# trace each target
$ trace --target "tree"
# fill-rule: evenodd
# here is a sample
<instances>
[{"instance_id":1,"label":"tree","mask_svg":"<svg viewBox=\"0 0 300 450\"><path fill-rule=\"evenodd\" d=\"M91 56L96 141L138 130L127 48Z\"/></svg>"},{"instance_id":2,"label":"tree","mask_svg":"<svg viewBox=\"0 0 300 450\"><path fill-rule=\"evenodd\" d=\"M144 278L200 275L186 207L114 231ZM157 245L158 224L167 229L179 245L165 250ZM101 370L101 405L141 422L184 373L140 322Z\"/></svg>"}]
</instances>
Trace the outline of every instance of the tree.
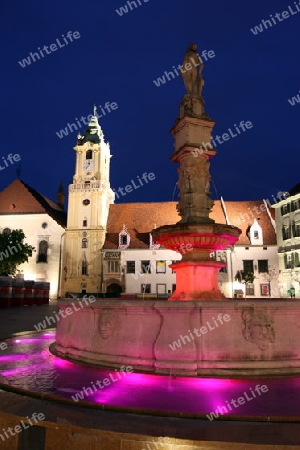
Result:
<instances>
[{"instance_id":1,"label":"tree","mask_svg":"<svg viewBox=\"0 0 300 450\"><path fill-rule=\"evenodd\" d=\"M23 243L25 236L24 232L20 229L10 231L6 232L5 229L0 235L0 276L14 276L17 271L17 267L24 262L28 262L28 258L32 256L32 252L35 251L35 248L28 244Z\"/></svg>"},{"instance_id":2,"label":"tree","mask_svg":"<svg viewBox=\"0 0 300 450\"><path fill-rule=\"evenodd\" d=\"M235 276L235 280L241 283L245 284L246 287L248 284L252 284L254 281L255 277L253 272L241 270L238 270ZM245 294L245 299L246 297L246 293ZM246 292L246 290L244 291Z\"/></svg>"}]
</instances>

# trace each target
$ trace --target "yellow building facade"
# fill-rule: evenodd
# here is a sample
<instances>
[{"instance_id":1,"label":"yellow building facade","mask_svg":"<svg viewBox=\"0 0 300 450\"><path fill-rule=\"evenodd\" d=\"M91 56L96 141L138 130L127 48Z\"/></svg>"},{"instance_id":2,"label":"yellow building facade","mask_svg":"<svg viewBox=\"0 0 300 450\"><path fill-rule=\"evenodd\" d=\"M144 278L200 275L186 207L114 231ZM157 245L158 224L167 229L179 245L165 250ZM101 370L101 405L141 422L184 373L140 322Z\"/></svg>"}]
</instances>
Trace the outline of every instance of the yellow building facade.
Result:
<instances>
[{"instance_id":1,"label":"yellow building facade","mask_svg":"<svg viewBox=\"0 0 300 450\"><path fill-rule=\"evenodd\" d=\"M63 241L63 253L61 271L60 296L65 296L67 292L82 293L96 293L101 292L101 252L105 239L109 207L114 201L114 193L110 186L109 177L110 161L111 157L109 143L104 141L104 136L95 111L83 136L78 135L77 144L74 148L76 155L76 162L73 182L69 187L68 217L66 230Z\"/></svg>"}]
</instances>

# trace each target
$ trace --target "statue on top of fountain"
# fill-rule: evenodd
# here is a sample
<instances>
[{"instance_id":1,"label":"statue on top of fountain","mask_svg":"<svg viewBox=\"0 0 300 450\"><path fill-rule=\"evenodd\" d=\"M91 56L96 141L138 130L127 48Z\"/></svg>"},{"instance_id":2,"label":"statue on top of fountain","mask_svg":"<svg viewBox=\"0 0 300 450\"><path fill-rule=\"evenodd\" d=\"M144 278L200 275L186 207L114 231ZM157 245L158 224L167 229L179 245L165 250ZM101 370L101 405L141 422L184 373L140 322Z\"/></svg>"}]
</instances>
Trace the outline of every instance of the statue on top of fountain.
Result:
<instances>
[{"instance_id":1,"label":"statue on top of fountain","mask_svg":"<svg viewBox=\"0 0 300 450\"><path fill-rule=\"evenodd\" d=\"M202 77L203 63L200 56L196 53L198 48L196 44L190 44L187 49L184 56L183 67L185 69L184 73L182 70L182 76L187 92L192 95L197 97L202 98L201 94L203 89L204 81Z\"/></svg>"},{"instance_id":2,"label":"statue on top of fountain","mask_svg":"<svg viewBox=\"0 0 300 450\"><path fill-rule=\"evenodd\" d=\"M210 118L204 111L204 100L202 96L202 90L204 85L204 81L202 76L202 72L204 65L200 56L197 52L198 48L196 44L190 44L185 53L181 73L187 93L182 98L180 109L180 118L186 116L193 117L197 117L210 120Z\"/></svg>"}]
</instances>

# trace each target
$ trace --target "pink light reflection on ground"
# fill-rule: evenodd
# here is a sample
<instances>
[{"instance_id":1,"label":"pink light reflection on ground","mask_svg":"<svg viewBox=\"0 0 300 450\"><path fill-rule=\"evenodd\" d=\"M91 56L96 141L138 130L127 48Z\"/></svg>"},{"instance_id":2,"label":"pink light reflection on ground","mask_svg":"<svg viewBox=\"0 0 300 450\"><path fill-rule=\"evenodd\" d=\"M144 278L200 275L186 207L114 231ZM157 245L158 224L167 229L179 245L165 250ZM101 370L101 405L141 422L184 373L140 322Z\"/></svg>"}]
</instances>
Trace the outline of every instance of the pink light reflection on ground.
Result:
<instances>
[{"instance_id":1,"label":"pink light reflection on ground","mask_svg":"<svg viewBox=\"0 0 300 450\"><path fill-rule=\"evenodd\" d=\"M77 365L71 362L60 358L55 356L53 356L53 364L58 367L62 368L73 367L71 366L75 367Z\"/></svg>"},{"instance_id":2,"label":"pink light reflection on ground","mask_svg":"<svg viewBox=\"0 0 300 450\"><path fill-rule=\"evenodd\" d=\"M18 374L30 371L35 371L33 370L39 369L45 365L43 364L35 364L37 365L33 365L20 368L17 368L10 370L5 371L0 374L5 377L6 377L18 375Z\"/></svg>"},{"instance_id":3,"label":"pink light reflection on ground","mask_svg":"<svg viewBox=\"0 0 300 450\"><path fill-rule=\"evenodd\" d=\"M27 338L23 339L17 339L13 340L13 342L14 344L19 343L23 344L24 343L34 343L43 341L45 339L39 338Z\"/></svg>"}]
</instances>

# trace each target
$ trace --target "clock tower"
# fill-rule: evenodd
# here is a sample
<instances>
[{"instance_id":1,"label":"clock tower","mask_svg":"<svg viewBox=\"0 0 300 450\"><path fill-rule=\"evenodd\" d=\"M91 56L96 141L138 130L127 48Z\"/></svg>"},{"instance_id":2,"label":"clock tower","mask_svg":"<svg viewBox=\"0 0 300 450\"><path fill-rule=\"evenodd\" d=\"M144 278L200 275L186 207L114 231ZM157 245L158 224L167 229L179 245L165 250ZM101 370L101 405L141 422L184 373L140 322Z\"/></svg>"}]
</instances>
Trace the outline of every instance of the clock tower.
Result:
<instances>
[{"instance_id":1,"label":"clock tower","mask_svg":"<svg viewBox=\"0 0 300 450\"><path fill-rule=\"evenodd\" d=\"M105 142L103 133L98 121L95 107L94 113L83 136L77 135L77 144L74 148L76 155L76 165L72 183L69 187L68 214L67 226L64 238L63 252L61 268L61 285L60 296L65 296L66 292L83 293L94 293L101 292L100 280L101 270L101 250L105 241L107 220L109 211L109 205L113 203L115 195L109 184L110 150L109 143Z\"/></svg>"}]
</instances>

